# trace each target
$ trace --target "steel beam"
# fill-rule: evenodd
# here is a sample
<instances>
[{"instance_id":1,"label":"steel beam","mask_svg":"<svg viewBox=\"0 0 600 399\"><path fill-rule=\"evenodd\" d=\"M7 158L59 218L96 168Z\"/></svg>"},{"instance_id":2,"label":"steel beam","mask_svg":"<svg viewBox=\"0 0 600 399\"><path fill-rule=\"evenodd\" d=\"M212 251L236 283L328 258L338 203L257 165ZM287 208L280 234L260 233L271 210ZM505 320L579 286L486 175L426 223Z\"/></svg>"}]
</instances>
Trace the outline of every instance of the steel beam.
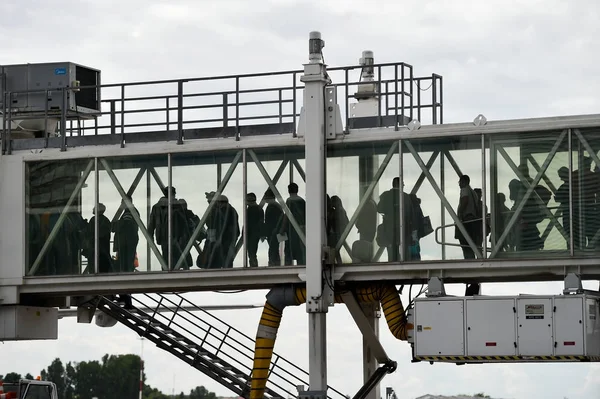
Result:
<instances>
[{"instance_id":1,"label":"steel beam","mask_svg":"<svg viewBox=\"0 0 600 399\"><path fill-rule=\"evenodd\" d=\"M371 322L364 313L362 308L356 299L353 293L349 291L345 291L341 296L355 322L359 328L373 355L379 363L384 363L390 360L387 354L374 330Z\"/></svg>"},{"instance_id":2,"label":"steel beam","mask_svg":"<svg viewBox=\"0 0 600 399\"><path fill-rule=\"evenodd\" d=\"M267 289L284 284L303 284L306 280L306 272L303 266L271 267L191 270L174 273L167 273L159 271L112 274L65 276L37 276L25 277L18 292L43 297L107 294L123 292L135 293L230 290L239 289ZM379 282L383 281L399 284L426 284L430 278L435 276L443 278L445 283L490 282L514 282L563 281L566 274L572 272L580 275L582 280L600 280L600 264L597 258L587 257L572 258L564 257L565 251L553 253L545 253L545 258L491 259L467 261L461 260L381 263L349 264L335 266L335 281L352 282Z\"/></svg>"}]
</instances>

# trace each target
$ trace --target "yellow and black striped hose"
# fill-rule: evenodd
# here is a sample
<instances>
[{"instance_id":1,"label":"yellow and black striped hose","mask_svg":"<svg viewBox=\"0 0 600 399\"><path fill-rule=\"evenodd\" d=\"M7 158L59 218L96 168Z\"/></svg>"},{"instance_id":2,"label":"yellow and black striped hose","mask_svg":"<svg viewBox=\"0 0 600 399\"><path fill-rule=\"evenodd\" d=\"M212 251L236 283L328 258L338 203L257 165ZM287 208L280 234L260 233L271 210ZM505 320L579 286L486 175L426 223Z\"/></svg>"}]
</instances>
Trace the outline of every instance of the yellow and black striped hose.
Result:
<instances>
[{"instance_id":1,"label":"yellow and black striped hose","mask_svg":"<svg viewBox=\"0 0 600 399\"><path fill-rule=\"evenodd\" d=\"M276 337L283 311L286 306L296 306L306 302L306 288L298 286L286 286L272 289L268 295L259 324L256 337L254 361L252 373L250 399L263 399L269 372ZM367 284L360 286L356 286L353 290L358 302L367 303L380 302L389 328L394 337L400 340L407 340L407 318L398 292L393 284ZM335 303L343 302L342 295L335 294Z\"/></svg>"}]
</instances>

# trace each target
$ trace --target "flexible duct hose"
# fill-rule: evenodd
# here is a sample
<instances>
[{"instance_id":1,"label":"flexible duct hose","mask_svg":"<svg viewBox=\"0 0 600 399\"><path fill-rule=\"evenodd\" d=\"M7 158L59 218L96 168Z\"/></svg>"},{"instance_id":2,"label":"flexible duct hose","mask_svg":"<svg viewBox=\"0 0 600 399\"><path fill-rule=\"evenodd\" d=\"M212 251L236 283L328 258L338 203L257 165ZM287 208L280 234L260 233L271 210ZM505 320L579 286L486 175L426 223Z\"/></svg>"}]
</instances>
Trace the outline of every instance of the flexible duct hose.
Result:
<instances>
[{"instance_id":1,"label":"flexible duct hose","mask_svg":"<svg viewBox=\"0 0 600 399\"><path fill-rule=\"evenodd\" d=\"M306 302L306 287L284 286L273 288L267 295L267 299L260 320L256 336L254 361L252 373L250 399L263 399L269 372L276 336L281 321L283 309L287 306L296 306ZM393 284L374 284L376 285L358 286L353 290L358 302L365 303L380 302L390 331L394 337L400 340L407 340L407 320L399 294ZM335 303L343 303L342 296L335 294Z\"/></svg>"}]
</instances>

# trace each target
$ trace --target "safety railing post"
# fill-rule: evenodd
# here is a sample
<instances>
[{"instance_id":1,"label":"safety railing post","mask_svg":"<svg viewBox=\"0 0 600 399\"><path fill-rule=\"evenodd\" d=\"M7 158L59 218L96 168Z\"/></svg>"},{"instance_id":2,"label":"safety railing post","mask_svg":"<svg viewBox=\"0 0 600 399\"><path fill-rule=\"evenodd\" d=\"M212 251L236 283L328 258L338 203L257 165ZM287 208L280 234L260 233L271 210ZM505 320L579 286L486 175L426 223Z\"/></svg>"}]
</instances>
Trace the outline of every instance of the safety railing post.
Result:
<instances>
[{"instance_id":1,"label":"safety railing post","mask_svg":"<svg viewBox=\"0 0 600 399\"><path fill-rule=\"evenodd\" d=\"M291 75L293 76L293 80L292 91L293 89L292 97L293 109L292 113L293 131L293 137L297 137L297 103L296 105L297 99L297 73L295 72Z\"/></svg>"},{"instance_id":2,"label":"safety railing post","mask_svg":"<svg viewBox=\"0 0 600 399\"><path fill-rule=\"evenodd\" d=\"M125 141L125 85L121 85L121 130L121 134L120 147L124 149Z\"/></svg>"},{"instance_id":3,"label":"safety railing post","mask_svg":"<svg viewBox=\"0 0 600 399\"><path fill-rule=\"evenodd\" d=\"M61 147L60 151L62 152L66 151L67 143L67 136L66 132L67 128L66 123L67 101L67 89L63 87L62 91L61 114L60 124L61 126ZM9 139L10 142L10 136ZM10 146L9 149L10 152ZM10 129L9 132L10 134Z\"/></svg>"},{"instance_id":4,"label":"safety railing post","mask_svg":"<svg viewBox=\"0 0 600 399\"><path fill-rule=\"evenodd\" d=\"M177 110L178 114L178 135L177 144L183 144L184 133L183 130L183 85L184 81L180 80L178 83L178 102L177 106L178 106Z\"/></svg>"},{"instance_id":5,"label":"safety railing post","mask_svg":"<svg viewBox=\"0 0 600 399\"><path fill-rule=\"evenodd\" d=\"M116 104L115 100L110 100L110 134L115 136L116 132Z\"/></svg>"},{"instance_id":6,"label":"safety railing post","mask_svg":"<svg viewBox=\"0 0 600 399\"><path fill-rule=\"evenodd\" d=\"M165 98L166 102L166 120L165 118L166 124L166 131L169 132L170 130L170 97L167 97Z\"/></svg>"},{"instance_id":7,"label":"safety railing post","mask_svg":"<svg viewBox=\"0 0 600 399\"><path fill-rule=\"evenodd\" d=\"M179 303L173 311L173 313L170 319L168 325L167 323L167 327L170 327L175 317L180 309L182 304L184 300L182 297Z\"/></svg>"},{"instance_id":8,"label":"safety railing post","mask_svg":"<svg viewBox=\"0 0 600 399\"><path fill-rule=\"evenodd\" d=\"M394 103L395 113L394 111L395 119L394 126L395 130L399 130L398 105L398 89L399 91L398 82L398 65L395 65L394 68Z\"/></svg>"},{"instance_id":9,"label":"safety railing post","mask_svg":"<svg viewBox=\"0 0 600 399\"><path fill-rule=\"evenodd\" d=\"M228 102L228 95L227 93L223 93L222 98L223 96L223 108L222 112L223 116L223 127L226 128L228 127L229 116L228 115L228 107L229 109Z\"/></svg>"},{"instance_id":10,"label":"safety railing post","mask_svg":"<svg viewBox=\"0 0 600 399\"><path fill-rule=\"evenodd\" d=\"M236 101L235 105L236 113L236 124L235 141L239 140L240 128L240 122L239 107L240 99L239 101L240 89L240 80L239 76L236 76L235 80L236 92Z\"/></svg>"}]
</instances>

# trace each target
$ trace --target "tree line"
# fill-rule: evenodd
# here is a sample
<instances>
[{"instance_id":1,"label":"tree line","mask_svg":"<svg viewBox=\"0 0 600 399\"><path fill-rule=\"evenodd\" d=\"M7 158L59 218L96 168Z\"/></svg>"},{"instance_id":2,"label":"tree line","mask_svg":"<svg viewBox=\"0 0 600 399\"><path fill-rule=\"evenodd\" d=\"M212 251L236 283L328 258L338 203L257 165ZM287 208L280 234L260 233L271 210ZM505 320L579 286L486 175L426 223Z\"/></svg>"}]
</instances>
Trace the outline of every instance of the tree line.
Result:
<instances>
[{"instance_id":1,"label":"tree line","mask_svg":"<svg viewBox=\"0 0 600 399\"><path fill-rule=\"evenodd\" d=\"M59 399L89 399L138 398L141 362L141 358L135 354L119 355L111 355L105 354L101 360L63 363L60 358L54 359L50 365L38 374L42 380L51 381L56 384ZM142 395L143 399L217 399L216 394L207 390L203 385L192 389L188 395L183 392L174 396L168 395L146 384L146 375L142 375L143 386ZM9 372L4 375L0 375L0 380L9 383L18 382L21 378L28 379L34 379L33 375L29 373L23 375L13 372Z\"/></svg>"}]
</instances>

